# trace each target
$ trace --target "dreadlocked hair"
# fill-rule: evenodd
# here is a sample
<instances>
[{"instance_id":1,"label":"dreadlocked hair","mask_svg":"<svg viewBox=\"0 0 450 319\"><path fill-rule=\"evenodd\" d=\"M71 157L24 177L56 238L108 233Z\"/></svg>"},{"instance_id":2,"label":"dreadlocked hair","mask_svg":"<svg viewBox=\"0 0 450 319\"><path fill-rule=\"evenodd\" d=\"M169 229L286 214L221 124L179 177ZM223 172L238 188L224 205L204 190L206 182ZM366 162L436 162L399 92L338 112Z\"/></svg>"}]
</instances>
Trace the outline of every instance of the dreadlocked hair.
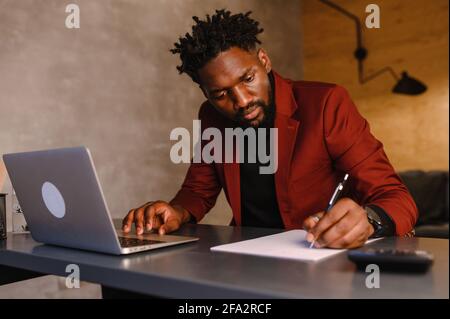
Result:
<instances>
[{"instance_id":1,"label":"dreadlocked hair","mask_svg":"<svg viewBox=\"0 0 450 319\"><path fill-rule=\"evenodd\" d=\"M222 10L216 10L216 12L211 18L208 14L205 21L200 20L197 16L192 17L195 23L192 28L192 34L186 33L185 37L180 37L179 42L174 44L175 48L170 50L174 54L180 54L181 65L176 67L180 74L185 73L189 75L195 83L199 83L197 72L202 67L208 62L223 52L233 47L237 47L247 51L255 50L256 44L261 44L257 36L265 30L259 27L259 23L249 17L252 12L242 13L232 15L230 11Z\"/></svg>"}]
</instances>

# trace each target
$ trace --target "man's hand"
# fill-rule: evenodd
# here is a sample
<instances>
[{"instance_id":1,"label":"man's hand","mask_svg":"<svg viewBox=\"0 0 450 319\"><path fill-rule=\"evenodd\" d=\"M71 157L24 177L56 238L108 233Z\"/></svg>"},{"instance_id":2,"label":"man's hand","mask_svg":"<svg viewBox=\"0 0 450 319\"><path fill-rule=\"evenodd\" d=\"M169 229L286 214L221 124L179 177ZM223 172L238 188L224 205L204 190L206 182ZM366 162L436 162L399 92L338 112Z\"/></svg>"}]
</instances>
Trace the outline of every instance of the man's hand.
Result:
<instances>
[{"instance_id":1,"label":"man's hand","mask_svg":"<svg viewBox=\"0 0 450 319\"><path fill-rule=\"evenodd\" d=\"M172 206L163 201L156 201L152 202L149 202L138 208L130 210L126 217L123 220L123 224L122 228L125 233L127 233L131 230L131 226L134 221L136 228L136 233L139 235L144 233L144 226L147 231L149 231L153 229L158 230L159 234L163 235L175 231L180 228L181 225L190 221L191 217L190 213L180 206Z\"/></svg>"},{"instance_id":2,"label":"man's hand","mask_svg":"<svg viewBox=\"0 0 450 319\"><path fill-rule=\"evenodd\" d=\"M304 229L308 231L306 238L307 241L311 242L315 239L315 247L344 248L354 248L362 246L373 233L374 229L368 221L367 215L364 209L351 199L347 198L343 198L336 203L328 213L320 212L309 217L305 220L303 225Z\"/></svg>"}]
</instances>

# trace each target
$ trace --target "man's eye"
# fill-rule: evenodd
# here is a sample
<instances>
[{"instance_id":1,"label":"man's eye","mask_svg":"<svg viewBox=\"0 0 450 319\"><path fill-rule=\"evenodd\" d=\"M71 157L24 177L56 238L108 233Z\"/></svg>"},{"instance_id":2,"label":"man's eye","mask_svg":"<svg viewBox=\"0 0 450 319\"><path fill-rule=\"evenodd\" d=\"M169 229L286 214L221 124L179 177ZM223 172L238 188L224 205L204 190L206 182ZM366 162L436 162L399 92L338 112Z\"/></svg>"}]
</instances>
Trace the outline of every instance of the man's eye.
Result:
<instances>
[{"instance_id":1,"label":"man's eye","mask_svg":"<svg viewBox=\"0 0 450 319\"><path fill-rule=\"evenodd\" d=\"M253 81L255 77L253 76L255 75L251 75L247 77L246 76L245 80L248 84L249 83Z\"/></svg>"},{"instance_id":2,"label":"man's eye","mask_svg":"<svg viewBox=\"0 0 450 319\"><path fill-rule=\"evenodd\" d=\"M220 100L224 98L225 97L225 93L221 93L221 94L213 96L213 99L216 100Z\"/></svg>"}]
</instances>

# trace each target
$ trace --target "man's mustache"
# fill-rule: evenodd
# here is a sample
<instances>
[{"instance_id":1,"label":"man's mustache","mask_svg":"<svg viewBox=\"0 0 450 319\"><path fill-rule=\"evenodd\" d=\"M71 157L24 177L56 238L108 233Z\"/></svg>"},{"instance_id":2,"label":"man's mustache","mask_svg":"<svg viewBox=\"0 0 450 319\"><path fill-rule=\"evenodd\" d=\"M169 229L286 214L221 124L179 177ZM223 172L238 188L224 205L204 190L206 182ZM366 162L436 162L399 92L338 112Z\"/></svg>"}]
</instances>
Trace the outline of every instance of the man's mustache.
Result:
<instances>
[{"instance_id":1,"label":"man's mustache","mask_svg":"<svg viewBox=\"0 0 450 319\"><path fill-rule=\"evenodd\" d=\"M264 109L266 109L268 107L266 103L263 103L265 102L261 100L258 100L251 102L244 108L239 109L238 113L236 115L237 118L243 120L245 116L249 114L253 111L255 107L261 107Z\"/></svg>"}]
</instances>

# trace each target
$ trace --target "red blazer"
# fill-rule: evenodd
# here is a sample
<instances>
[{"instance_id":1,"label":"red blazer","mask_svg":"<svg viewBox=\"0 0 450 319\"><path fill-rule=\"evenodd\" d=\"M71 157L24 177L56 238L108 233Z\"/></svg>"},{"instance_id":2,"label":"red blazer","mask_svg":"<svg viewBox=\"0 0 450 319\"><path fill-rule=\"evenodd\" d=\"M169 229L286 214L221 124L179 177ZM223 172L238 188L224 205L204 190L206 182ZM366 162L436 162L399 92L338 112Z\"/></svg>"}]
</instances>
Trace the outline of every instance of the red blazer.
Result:
<instances>
[{"instance_id":1,"label":"red blazer","mask_svg":"<svg viewBox=\"0 0 450 319\"><path fill-rule=\"evenodd\" d=\"M391 165L383 149L383 145L371 134L368 122L360 115L345 89L337 85L317 82L293 81L284 79L274 72L276 113L275 118L275 126L278 130L278 169L275 174L275 187L280 213L286 229L301 228L304 219L310 215L324 210L336 186L342 178L344 173L350 174L348 195L362 206L375 205L383 209L396 224L396 235L403 235L413 229L418 216L417 208L410 194ZM241 226L240 166L236 163L191 163L182 187L170 203L185 207L199 222L213 206L222 188L232 209L235 224ZM199 117L203 130L209 127L215 127L224 132L224 127L235 127L235 123L225 118L206 101L200 108Z\"/></svg>"}]
</instances>

